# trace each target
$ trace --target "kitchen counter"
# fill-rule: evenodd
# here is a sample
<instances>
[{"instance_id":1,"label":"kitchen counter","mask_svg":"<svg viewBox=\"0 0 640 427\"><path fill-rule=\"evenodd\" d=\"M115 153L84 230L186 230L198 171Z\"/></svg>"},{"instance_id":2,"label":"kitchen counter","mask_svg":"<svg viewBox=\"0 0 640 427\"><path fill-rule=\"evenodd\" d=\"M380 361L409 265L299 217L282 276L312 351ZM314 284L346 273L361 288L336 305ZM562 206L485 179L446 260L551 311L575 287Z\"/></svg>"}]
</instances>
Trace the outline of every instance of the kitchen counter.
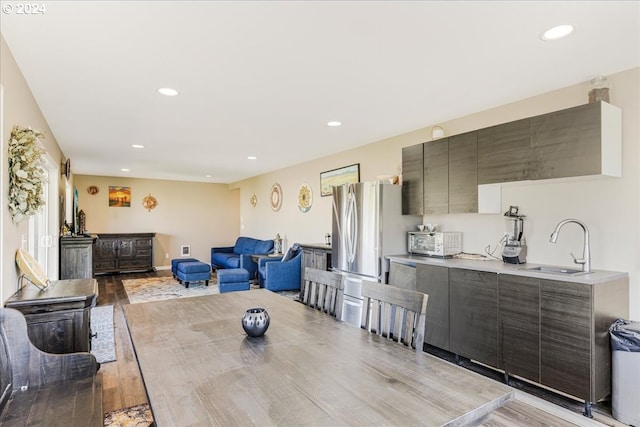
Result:
<instances>
[{"instance_id":1,"label":"kitchen counter","mask_svg":"<svg viewBox=\"0 0 640 427\"><path fill-rule=\"evenodd\" d=\"M582 273L573 275L554 274L527 270L534 267L543 266L540 264L529 263L523 264L509 264L496 260L482 260L455 258L440 258L406 254L392 255L385 257L391 261L406 264L423 264L497 273L538 278L543 279L576 283L591 285L628 277L628 273L602 270L595 270L591 273L587 274ZM574 267L562 267L565 268L579 268L579 266Z\"/></svg>"},{"instance_id":2,"label":"kitchen counter","mask_svg":"<svg viewBox=\"0 0 640 427\"><path fill-rule=\"evenodd\" d=\"M318 249L325 250L330 252L332 248L331 249L331 245L329 245L322 243L299 243L299 247L300 246L304 248Z\"/></svg>"}]
</instances>

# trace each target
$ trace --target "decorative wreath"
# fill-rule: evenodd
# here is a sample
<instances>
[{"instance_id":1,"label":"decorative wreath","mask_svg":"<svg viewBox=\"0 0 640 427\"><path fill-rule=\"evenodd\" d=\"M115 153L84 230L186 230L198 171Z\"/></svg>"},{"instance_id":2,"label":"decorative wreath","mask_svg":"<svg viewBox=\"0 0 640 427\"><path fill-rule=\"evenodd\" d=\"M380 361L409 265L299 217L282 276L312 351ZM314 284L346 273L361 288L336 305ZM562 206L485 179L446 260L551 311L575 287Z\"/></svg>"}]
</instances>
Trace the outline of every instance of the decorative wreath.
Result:
<instances>
[{"instance_id":1,"label":"decorative wreath","mask_svg":"<svg viewBox=\"0 0 640 427\"><path fill-rule=\"evenodd\" d=\"M24 128L17 125L12 130L9 142L8 158L9 162L9 202L8 207L13 223L18 223L27 217L35 214L45 203L43 192L43 185L46 181L44 172L42 155L46 152L40 140L45 136L42 132L28 128Z\"/></svg>"}]
</instances>

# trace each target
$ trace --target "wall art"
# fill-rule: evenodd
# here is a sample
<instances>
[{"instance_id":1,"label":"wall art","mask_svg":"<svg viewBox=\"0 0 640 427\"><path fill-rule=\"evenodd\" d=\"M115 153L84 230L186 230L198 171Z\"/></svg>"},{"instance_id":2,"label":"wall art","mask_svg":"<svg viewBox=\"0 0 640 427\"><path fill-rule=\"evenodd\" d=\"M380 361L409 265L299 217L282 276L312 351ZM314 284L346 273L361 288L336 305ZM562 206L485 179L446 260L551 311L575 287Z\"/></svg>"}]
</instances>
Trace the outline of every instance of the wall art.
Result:
<instances>
[{"instance_id":1,"label":"wall art","mask_svg":"<svg viewBox=\"0 0 640 427\"><path fill-rule=\"evenodd\" d=\"M360 180L360 163L351 165L327 171L321 173L320 177L321 197L332 195L332 187L349 183L358 183Z\"/></svg>"},{"instance_id":2,"label":"wall art","mask_svg":"<svg viewBox=\"0 0 640 427\"><path fill-rule=\"evenodd\" d=\"M311 187L308 184L304 183L299 187L298 198L298 207L300 211L304 213L308 212L311 208L313 203L313 196Z\"/></svg>"},{"instance_id":3,"label":"wall art","mask_svg":"<svg viewBox=\"0 0 640 427\"><path fill-rule=\"evenodd\" d=\"M131 199L131 192L130 187L116 186L109 186L109 207L130 207Z\"/></svg>"},{"instance_id":4,"label":"wall art","mask_svg":"<svg viewBox=\"0 0 640 427\"><path fill-rule=\"evenodd\" d=\"M281 208L282 204L282 191L281 186L277 183L275 183L271 188L270 203L273 211L277 211Z\"/></svg>"}]
</instances>

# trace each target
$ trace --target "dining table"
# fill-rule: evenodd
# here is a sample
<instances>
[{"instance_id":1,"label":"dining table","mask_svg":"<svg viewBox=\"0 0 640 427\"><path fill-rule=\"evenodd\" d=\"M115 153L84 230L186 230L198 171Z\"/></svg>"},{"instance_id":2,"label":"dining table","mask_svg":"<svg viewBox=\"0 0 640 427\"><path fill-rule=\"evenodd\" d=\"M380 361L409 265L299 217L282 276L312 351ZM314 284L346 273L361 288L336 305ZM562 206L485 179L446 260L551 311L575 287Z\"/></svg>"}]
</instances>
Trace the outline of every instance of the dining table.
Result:
<instances>
[{"instance_id":1,"label":"dining table","mask_svg":"<svg viewBox=\"0 0 640 427\"><path fill-rule=\"evenodd\" d=\"M126 320L156 426L304 426L375 426L454 426L471 424L514 398L514 391L506 385L424 352L417 352L405 346L348 324L296 301L263 289L124 305ZM266 333L259 337L248 336L242 326L242 318L247 309L265 308L271 320Z\"/></svg>"}]
</instances>

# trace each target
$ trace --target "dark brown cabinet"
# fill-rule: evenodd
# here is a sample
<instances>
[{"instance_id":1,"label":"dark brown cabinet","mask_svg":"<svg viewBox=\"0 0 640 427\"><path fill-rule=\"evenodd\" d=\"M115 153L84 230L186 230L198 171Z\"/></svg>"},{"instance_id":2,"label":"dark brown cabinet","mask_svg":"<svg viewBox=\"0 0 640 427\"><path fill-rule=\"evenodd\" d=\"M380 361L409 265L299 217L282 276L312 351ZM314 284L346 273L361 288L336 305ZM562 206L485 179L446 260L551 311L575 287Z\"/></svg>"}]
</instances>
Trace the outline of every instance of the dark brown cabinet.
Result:
<instances>
[{"instance_id":1,"label":"dark brown cabinet","mask_svg":"<svg viewBox=\"0 0 640 427\"><path fill-rule=\"evenodd\" d=\"M593 284L543 279L533 277L472 270L419 263L416 267L416 290L429 294L425 332L426 343L501 370L510 375L514 375L546 386L589 402L599 402L611 393L611 354L608 329L615 319L628 317L628 277L606 279Z\"/></svg>"},{"instance_id":2,"label":"dark brown cabinet","mask_svg":"<svg viewBox=\"0 0 640 427\"><path fill-rule=\"evenodd\" d=\"M329 245L315 244L300 244L302 249L301 272L301 282L304 282L304 272L307 267L322 270L331 270L331 248Z\"/></svg>"},{"instance_id":3,"label":"dark brown cabinet","mask_svg":"<svg viewBox=\"0 0 640 427\"><path fill-rule=\"evenodd\" d=\"M528 118L479 130L477 146L478 156L478 185L528 180L530 150L530 119Z\"/></svg>"},{"instance_id":4,"label":"dark brown cabinet","mask_svg":"<svg viewBox=\"0 0 640 427\"><path fill-rule=\"evenodd\" d=\"M423 206L423 181L423 143L411 146L402 148L402 171L403 175L402 190L402 215L416 215L424 213Z\"/></svg>"},{"instance_id":5,"label":"dark brown cabinet","mask_svg":"<svg viewBox=\"0 0 640 427\"><path fill-rule=\"evenodd\" d=\"M29 338L36 347L43 351L57 354L90 351L90 310L97 303L98 287L95 278L53 281L49 287L42 291L33 286L26 285L7 300L5 306L21 311L24 315L26 320Z\"/></svg>"},{"instance_id":6,"label":"dark brown cabinet","mask_svg":"<svg viewBox=\"0 0 640 427\"><path fill-rule=\"evenodd\" d=\"M426 318L424 341L429 344L445 350L450 350L449 338L450 334L449 321L449 268L445 267L418 264L416 268L416 291L425 293L429 295Z\"/></svg>"},{"instance_id":7,"label":"dark brown cabinet","mask_svg":"<svg viewBox=\"0 0 640 427\"><path fill-rule=\"evenodd\" d=\"M592 336L592 306L591 287L573 283L558 283L553 281L541 280L540 307L541 322L540 326L541 340L540 348L541 370L541 382L551 387L590 401L605 397L592 395L590 391L592 378L591 372L592 364L591 356Z\"/></svg>"},{"instance_id":8,"label":"dark brown cabinet","mask_svg":"<svg viewBox=\"0 0 640 427\"><path fill-rule=\"evenodd\" d=\"M93 238L89 236L65 237L60 237L60 279L93 278L93 265L92 252Z\"/></svg>"},{"instance_id":9,"label":"dark brown cabinet","mask_svg":"<svg viewBox=\"0 0 640 427\"><path fill-rule=\"evenodd\" d=\"M449 197L449 213L478 213L478 207L477 155L477 132L471 132L463 134L449 137L449 183L448 187Z\"/></svg>"},{"instance_id":10,"label":"dark brown cabinet","mask_svg":"<svg viewBox=\"0 0 640 427\"><path fill-rule=\"evenodd\" d=\"M540 383L540 285L540 280L536 278L500 274L498 278L498 367L508 374L516 375Z\"/></svg>"},{"instance_id":11,"label":"dark brown cabinet","mask_svg":"<svg viewBox=\"0 0 640 427\"><path fill-rule=\"evenodd\" d=\"M451 268L449 272L450 322L450 351L462 356L493 366L497 366L497 339L498 333L497 322L498 310L497 287L497 273Z\"/></svg>"},{"instance_id":12,"label":"dark brown cabinet","mask_svg":"<svg viewBox=\"0 0 640 427\"><path fill-rule=\"evenodd\" d=\"M443 139L424 143L424 169L423 173L424 187L424 214L445 214L449 212L449 142L447 138Z\"/></svg>"},{"instance_id":13,"label":"dark brown cabinet","mask_svg":"<svg viewBox=\"0 0 640 427\"><path fill-rule=\"evenodd\" d=\"M621 177L622 130L620 109L605 102L597 102L572 108L523 119L405 148L403 154L403 181L409 180L409 187L403 190L403 213L430 214L496 212L495 196L485 191L478 194L478 185L496 184L510 182L596 175ZM417 171L421 161L424 171L421 183ZM421 159L418 151L419 145L425 147ZM417 193L421 185L424 192L422 199Z\"/></svg>"},{"instance_id":14,"label":"dark brown cabinet","mask_svg":"<svg viewBox=\"0 0 640 427\"><path fill-rule=\"evenodd\" d=\"M153 271L153 241L155 233L132 233L128 234L98 234L93 246L94 274L139 271Z\"/></svg>"}]
</instances>

